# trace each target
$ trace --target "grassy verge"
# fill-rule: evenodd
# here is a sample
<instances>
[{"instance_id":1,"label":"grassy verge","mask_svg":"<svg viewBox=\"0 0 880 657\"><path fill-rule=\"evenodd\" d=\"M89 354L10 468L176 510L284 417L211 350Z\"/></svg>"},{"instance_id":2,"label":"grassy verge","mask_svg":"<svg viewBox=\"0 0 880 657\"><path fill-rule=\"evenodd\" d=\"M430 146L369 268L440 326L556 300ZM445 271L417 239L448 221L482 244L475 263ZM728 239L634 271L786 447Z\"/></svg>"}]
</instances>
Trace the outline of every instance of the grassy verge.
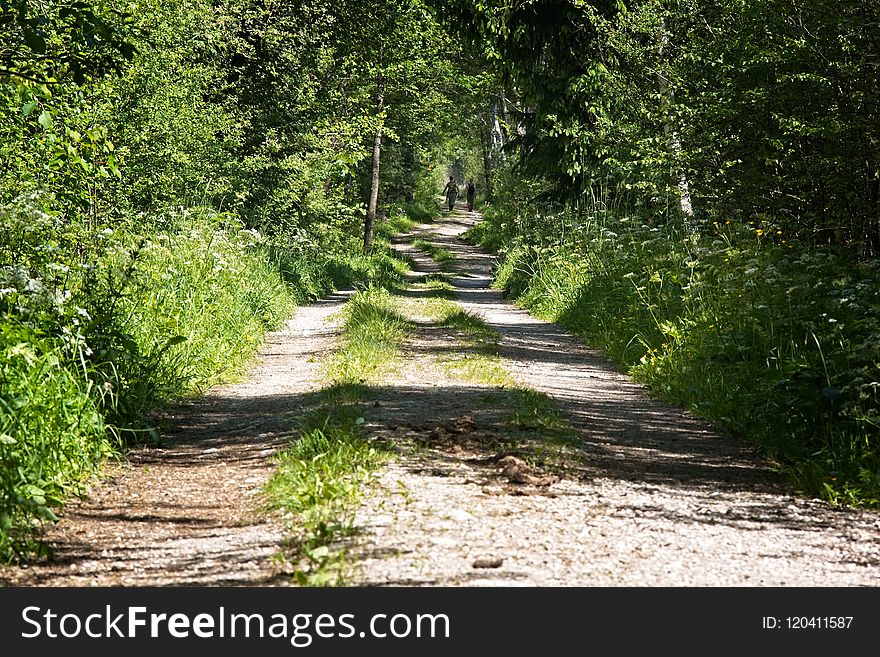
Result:
<instances>
[{"instance_id":1,"label":"grassy verge","mask_svg":"<svg viewBox=\"0 0 880 657\"><path fill-rule=\"evenodd\" d=\"M340 347L325 363L325 377L332 383L316 395L317 405L303 420L290 447L279 456L277 471L268 483L265 491L272 507L290 514L292 535L288 557L296 563L295 578L301 586L343 585L346 577L346 550L332 547L339 538L350 533L355 510L363 492L372 480L374 470L386 457L363 433L363 409L370 399L369 382L376 382L393 368L411 324L394 310L394 298L384 288L369 288L355 294L344 309L345 322Z\"/></svg>"},{"instance_id":2,"label":"grassy verge","mask_svg":"<svg viewBox=\"0 0 880 657\"><path fill-rule=\"evenodd\" d=\"M652 225L633 217L555 215L517 224L496 213L470 235L486 246L505 245L496 283L538 316L559 322L609 354L618 364L669 402L689 408L718 425L756 442L787 471L802 490L836 503L880 506L880 397L878 393L880 350L877 262L857 262L827 249L804 250L787 243L784 235L766 223L756 228L717 221L694 241L678 225Z\"/></svg>"},{"instance_id":3,"label":"grassy verge","mask_svg":"<svg viewBox=\"0 0 880 657\"><path fill-rule=\"evenodd\" d=\"M0 559L11 560L45 555L45 549L36 539L34 532L42 521L56 521L55 513L68 495L81 492L83 481L95 472L102 461L113 454L115 447L105 428L104 419L89 391L88 385L65 368L63 355L57 345L40 338L24 327L0 324L0 496Z\"/></svg>"}]
</instances>

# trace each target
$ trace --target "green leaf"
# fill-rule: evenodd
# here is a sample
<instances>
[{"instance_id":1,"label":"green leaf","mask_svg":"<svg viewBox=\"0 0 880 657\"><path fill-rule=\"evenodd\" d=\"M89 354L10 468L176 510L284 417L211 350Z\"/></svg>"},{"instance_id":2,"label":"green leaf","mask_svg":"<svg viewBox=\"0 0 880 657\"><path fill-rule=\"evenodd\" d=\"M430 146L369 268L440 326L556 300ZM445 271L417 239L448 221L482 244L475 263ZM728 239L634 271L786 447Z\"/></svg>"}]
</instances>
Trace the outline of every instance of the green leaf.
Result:
<instances>
[{"instance_id":1,"label":"green leaf","mask_svg":"<svg viewBox=\"0 0 880 657\"><path fill-rule=\"evenodd\" d=\"M31 484L27 484L23 487L22 492L30 498L37 497L41 497L45 495L45 491L38 486Z\"/></svg>"},{"instance_id":2,"label":"green leaf","mask_svg":"<svg viewBox=\"0 0 880 657\"><path fill-rule=\"evenodd\" d=\"M38 105L37 101L30 101L23 106L22 111L23 116L26 117L30 115Z\"/></svg>"},{"instance_id":3,"label":"green leaf","mask_svg":"<svg viewBox=\"0 0 880 657\"><path fill-rule=\"evenodd\" d=\"M45 520L53 522L57 522L59 518L48 506L41 505L37 507L36 512L37 516Z\"/></svg>"},{"instance_id":4,"label":"green leaf","mask_svg":"<svg viewBox=\"0 0 880 657\"><path fill-rule=\"evenodd\" d=\"M326 558L329 554L329 548L326 546L319 546L310 551L307 552L308 556L313 560L318 561Z\"/></svg>"},{"instance_id":5,"label":"green leaf","mask_svg":"<svg viewBox=\"0 0 880 657\"><path fill-rule=\"evenodd\" d=\"M44 38L36 31L25 28L23 31L23 35L25 43L31 50L38 54L44 54L46 50L46 43Z\"/></svg>"},{"instance_id":6,"label":"green leaf","mask_svg":"<svg viewBox=\"0 0 880 657\"><path fill-rule=\"evenodd\" d=\"M127 351L132 354L138 354L138 346L136 342L132 339L126 336L120 336L120 342L123 348Z\"/></svg>"},{"instance_id":7,"label":"green leaf","mask_svg":"<svg viewBox=\"0 0 880 657\"><path fill-rule=\"evenodd\" d=\"M127 60L132 60L137 51L134 45L128 42L124 42L119 45L120 51Z\"/></svg>"},{"instance_id":8,"label":"green leaf","mask_svg":"<svg viewBox=\"0 0 880 657\"><path fill-rule=\"evenodd\" d=\"M171 347L182 343L187 341L187 338L184 336L178 335L169 339L165 344L162 349L163 351Z\"/></svg>"},{"instance_id":9,"label":"green leaf","mask_svg":"<svg viewBox=\"0 0 880 657\"><path fill-rule=\"evenodd\" d=\"M44 110L38 117L38 123L47 131L52 130L53 126L53 120L51 115L48 110Z\"/></svg>"}]
</instances>

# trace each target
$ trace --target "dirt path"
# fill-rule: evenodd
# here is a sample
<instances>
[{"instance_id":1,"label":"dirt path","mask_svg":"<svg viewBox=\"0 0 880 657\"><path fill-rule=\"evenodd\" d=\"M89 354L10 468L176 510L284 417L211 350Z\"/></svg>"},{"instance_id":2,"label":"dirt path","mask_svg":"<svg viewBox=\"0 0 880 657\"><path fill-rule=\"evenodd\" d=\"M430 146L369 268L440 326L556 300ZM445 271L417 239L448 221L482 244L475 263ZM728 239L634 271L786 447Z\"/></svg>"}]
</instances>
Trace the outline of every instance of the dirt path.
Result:
<instances>
[{"instance_id":1,"label":"dirt path","mask_svg":"<svg viewBox=\"0 0 880 657\"><path fill-rule=\"evenodd\" d=\"M418 314L432 293L417 284L399 292L401 306L419 321L393 374L372 389L364 414L367 435L396 451L356 513L356 532L336 546L348 551L351 585L702 586L729 585L877 586L880 582L880 516L875 512L838 510L820 502L794 496L752 450L683 413L656 402L602 358L557 327L530 317L489 287L494 259L457 238L478 216L459 211L414 232L456 254L453 291L462 307L480 316L501 335L497 356L484 367L503 367L518 384L550 395L573 431L562 436L521 419L525 397L507 381L475 382L455 368L474 347L459 333ZM18 586L211 585L287 585L291 578L273 557L282 550L286 532L280 517L260 513L259 490L272 470L271 455L284 444L306 393L320 386L320 360L333 349L337 330L331 317L347 298L342 295L299 310L284 330L271 335L260 362L246 382L214 389L203 399L180 408L169 420L174 430L165 448L137 451L85 500L71 504L45 537L56 553L50 561L0 571L1 582ZM416 277L440 268L411 247L409 237L397 245L415 261Z\"/></svg>"},{"instance_id":2,"label":"dirt path","mask_svg":"<svg viewBox=\"0 0 880 657\"><path fill-rule=\"evenodd\" d=\"M520 383L553 396L579 435L577 448L553 455L547 472L562 472L561 479L549 486L514 484L499 462L497 439L512 429L497 416L505 401L494 391L449 381L436 357L451 348L448 335L424 330L409 347L407 364L383 392L382 407L368 419L372 429L424 446L392 462L381 474L379 492L365 501L356 520L361 534L349 544L357 584L435 585L728 586L875 586L880 584L880 515L869 511L841 511L821 502L794 496L752 449L683 413L650 399L644 389L616 371L600 354L587 349L554 325L534 319L489 288L493 258L456 238L477 219L460 210L439 223L418 228L417 235L453 252L456 258L455 292L463 307L480 315L502 335L501 353L512 376ZM436 265L403 242L399 245L423 271L436 271ZM475 427L461 435L442 430L465 417L473 418Z\"/></svg>"},{"instance_id":3,"label":"dirt path","mask_svg":"<svg viewBox=\"0 0 880 657\"><path fill-rule=\"evenodd\" d=\"M283 330L269 335L258 364L246 382L213 388L204 398L179 408L168 418L167 446L131 452L128 463L111 469L111 476L93 490L90 499L69 504L58 524L48 529L44 539L54 550L54 558L22 568L0 570L0 582L17 586L99 586L242 585L261 586L287 583L272 557L280 551L286 535L280 518L261 513L258 493L271 472L271 454L285 444L302 395L318 386L320 359L332 349L337 329L329 317L341 308L348 294L338 294L321 303L300 308Z\"/></svg>"}]
</instances>

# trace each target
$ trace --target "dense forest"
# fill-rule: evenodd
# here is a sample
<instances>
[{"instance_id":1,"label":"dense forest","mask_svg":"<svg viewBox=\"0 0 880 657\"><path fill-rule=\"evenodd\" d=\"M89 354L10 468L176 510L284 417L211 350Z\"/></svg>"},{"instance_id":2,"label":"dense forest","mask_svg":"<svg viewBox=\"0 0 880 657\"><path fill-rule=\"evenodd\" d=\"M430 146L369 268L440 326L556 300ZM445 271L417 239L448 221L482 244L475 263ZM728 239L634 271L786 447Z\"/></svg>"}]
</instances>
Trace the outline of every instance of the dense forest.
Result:
<instances>
[{"instance_id":1,"label":"dense forest","mask_svg":"<svg viewBox=\"0 0 880 657\"><path fill-rule=\"evenodd\" d=\"M446 176L476 178L485 219L468 237L502 256L495 282L532 312L565 325L663 397L757 443L808 493L838 503L877 506L880 496L880 6L853 0L648 0L638 1L526 0L491 3L445 0L0 0L0 557L11 560L39 547L29 538L107 460L131 445L161 441L153 413L164 405L240 374L268 330L280 325L297 305L341 286L390 285L407 265L389 249L389 237L408 219L430 219Z\"/></svg>"}]
</instances>

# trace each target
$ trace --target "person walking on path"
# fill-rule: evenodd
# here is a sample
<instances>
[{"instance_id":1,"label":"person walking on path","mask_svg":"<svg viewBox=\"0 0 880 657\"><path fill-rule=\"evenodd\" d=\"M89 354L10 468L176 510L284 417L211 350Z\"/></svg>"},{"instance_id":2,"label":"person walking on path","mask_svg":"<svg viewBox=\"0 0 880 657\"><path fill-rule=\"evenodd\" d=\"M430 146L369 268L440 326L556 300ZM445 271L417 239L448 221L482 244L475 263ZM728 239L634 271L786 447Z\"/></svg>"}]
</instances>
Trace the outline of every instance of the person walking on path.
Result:
<instances>
[{"instance_id":1,"label":"person walking on path","mask_svg":"<svg viewBox=\"0 0 880 657\"><path fill-rule=\"evenodd\" d=\"M469 212L473 212L474 207L475 191L475 185L472 178L467 181L466 187L466 194L467 208Z\"/></svg>"},{"instance_id":2,"label":"person walking on path","mask_svg":"<svg viewBox=\"0 0 880 657\"><path fill-rule=\"evenodd\" d=\"M448 209L451 213L459 193L459 189L452 176L450 176L449 180L445 187L443 192L446 197L446 200L448 205Z\"/></svg>"}]
</instances>

